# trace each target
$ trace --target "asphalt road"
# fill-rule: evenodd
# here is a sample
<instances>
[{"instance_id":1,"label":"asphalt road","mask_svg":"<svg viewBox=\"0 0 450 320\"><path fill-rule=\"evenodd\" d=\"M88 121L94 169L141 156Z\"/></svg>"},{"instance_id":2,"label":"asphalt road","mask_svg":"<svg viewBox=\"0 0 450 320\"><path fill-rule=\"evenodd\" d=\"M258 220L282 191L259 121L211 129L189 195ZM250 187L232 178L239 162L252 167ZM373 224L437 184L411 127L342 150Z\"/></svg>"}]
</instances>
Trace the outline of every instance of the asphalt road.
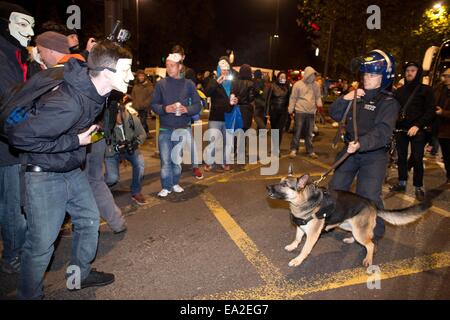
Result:
<instances>
[{"instance_id":1,"label":"asphalt road","mask_svg":"<svg viewBox=\"0 0 450 320\"><path fill-rule=\"evenodd\" d=\"M323 234L306 261L300 267L290 268L287 263L299 253L300 248L290 253L283 248L294 239L295 227L290 223L288 207L285 203L268 199L265 189L266 185L278 181L292 162L296 174L311 173L314 180L333 162L336 152L329 146L335 131L329 125L320 127L320 133L314 142L319 159L314 161L304 157L303 144L299 155L293 161L286 156L291 134L285 135L279 173L275 176L262 176L259 163L237 166L229 173L205 173L205 180L195 180L188 165L184 166L181 184L187 190L181 195L172 194L165 200L158 199L155 194L160 190L159 173L159 159L154 157L154 138L147 141L143 147L146 163L143 193L149 198L149 204L139 208L131 201L129 192L131 165L123 165L121 181L114 189L115 200L127 216L128 232L115 236L104 222L101 227L97 257L93 265L97 269L114 273L117 279L113 285L70 292L65 288L64 273L70 257L71 238L61 238L45 280L45 299L353 299L450 299L450 235L449 188L443 185L445 174L438 157L426 157L425 187L435 206L418 222L404 227L387 226L384 238L380 241L374 260L379 273L369 274L361 265L366 251L358 244L345 244L341 241L348 234L339 230ZM14 299L17 277L0 273L0 299ZM414 199L411 185L406 195L401 197L384 192L386 208L409 206ZM376 285L369 290L368 283Z\"/></svg>"}]
</instances>

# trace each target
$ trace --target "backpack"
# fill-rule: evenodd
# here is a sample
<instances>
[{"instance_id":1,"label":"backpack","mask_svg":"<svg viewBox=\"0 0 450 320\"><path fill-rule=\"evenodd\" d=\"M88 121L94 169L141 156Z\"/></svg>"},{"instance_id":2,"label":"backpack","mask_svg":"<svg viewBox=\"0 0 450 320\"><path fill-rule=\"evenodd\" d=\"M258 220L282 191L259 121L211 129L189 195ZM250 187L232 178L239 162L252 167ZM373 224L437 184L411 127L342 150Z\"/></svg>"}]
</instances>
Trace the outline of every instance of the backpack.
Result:
<instances>
[{"instance_id":1,"label":"backpack","mask_svg":"<svg viewBox=\"0 0 450 320\"><path fill-rule=\"evenodd\" d=\"M4 93L0 98L0 136L6 138L7 136L8 129L27 119L30 112L34 112L36 109L36 103L40 98L42 96L51 91L63 82L64 71L64 67L56 67L41 71L28 80L27 82L16 85Z\"/></svg>"}]
</instances>

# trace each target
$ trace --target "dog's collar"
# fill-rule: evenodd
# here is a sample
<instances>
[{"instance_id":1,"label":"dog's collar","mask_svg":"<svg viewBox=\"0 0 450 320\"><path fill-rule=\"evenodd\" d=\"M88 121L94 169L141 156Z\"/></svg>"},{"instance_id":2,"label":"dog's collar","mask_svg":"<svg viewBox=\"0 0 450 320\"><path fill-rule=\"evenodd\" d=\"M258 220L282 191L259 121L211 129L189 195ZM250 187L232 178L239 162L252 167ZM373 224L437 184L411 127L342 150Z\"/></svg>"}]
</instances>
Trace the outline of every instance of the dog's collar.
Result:
<instances>
[{"instance_id":1,"label":"dog's collar","mask_svg":"<svg viewBox=\"0 0 450 320\"><path fill-rule=\"evenodd\" d=\"M311 205L309 209L308 215L305 219L296 217L291 213L291 218L294 224L300 227L305 225L315 218L320 219L324 219L329 218L334 210L334 202L327 190L322 190L322 194L318 201ZM318 211L314 214L311 213L316 206L318 202L322 202L322 203Z\"/></svg>"},{"instance_id":2,"label":"dog's collar","mask_svg":"<svg viewBox=\"0 0 450 320\"><path fill-rule=\"evenodd\" d=\"M303 226L310 222L314 217L313 215L305 219L295 217L291 212L291 218L294 224L300 227L301 226Z\"/></svg>"}]
</instances>

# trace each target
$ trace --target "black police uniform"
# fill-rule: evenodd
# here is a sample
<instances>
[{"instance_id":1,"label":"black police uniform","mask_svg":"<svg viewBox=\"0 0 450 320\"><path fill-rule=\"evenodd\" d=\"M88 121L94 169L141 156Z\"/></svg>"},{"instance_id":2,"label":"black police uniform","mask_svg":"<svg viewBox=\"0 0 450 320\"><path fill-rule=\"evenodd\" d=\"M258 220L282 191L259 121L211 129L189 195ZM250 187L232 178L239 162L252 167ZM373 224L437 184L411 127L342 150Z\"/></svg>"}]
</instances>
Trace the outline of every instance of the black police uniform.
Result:
<instances>
[{"instance_id":1,"label":"black police uniform","mask_svg":"<svg viewBox=\"0 0 450 320\"><path fill-rule=\"evenodd\" d=\"M390 141L400 108L400 105L390 92L379 89L374 90L365 90L365 95L357 100L357 121L360 149L335 170L332 180L330 181L329 188L335 190L349 190L356 175L358 175L356 189L356 193L373 201L378 208L384 208L381 196L382 186L384 181L388 159L387 149L386 147ZM345 100L341 97L332 104L329 111L331 117L336 121L341 121L348 106L351 101ZM353 116L351 109L347 117L345 140L345 148L338 154L337 159L343 156L346 152L349 142L354 141ZM377 225L374 231L376 240L384 233L384 222L379 218L377 218Z\"/></svg>"}]
</instances>

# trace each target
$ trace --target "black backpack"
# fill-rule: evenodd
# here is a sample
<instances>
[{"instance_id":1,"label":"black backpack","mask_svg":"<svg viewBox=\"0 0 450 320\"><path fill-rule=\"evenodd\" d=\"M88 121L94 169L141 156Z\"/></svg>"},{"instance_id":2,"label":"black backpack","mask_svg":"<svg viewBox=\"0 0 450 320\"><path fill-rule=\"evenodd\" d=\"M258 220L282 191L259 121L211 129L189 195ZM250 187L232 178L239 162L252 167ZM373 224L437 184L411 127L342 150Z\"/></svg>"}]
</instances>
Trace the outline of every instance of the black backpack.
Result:
<instances>
[{"instance_id":1,"label":"black backpack","mask_svg":"<svg viewBox=\"0 0 450 320\"><path fill-rule=\"evenodd\" d=\"M6 138L8 129L27 119L30 112L35 111L35 106L40 97L51 91L63 82L64 71L64 67L56 67L41 71L32 77L27 82L14 86L0 97L0 136Z\"/></svg>"}]
</instances>

